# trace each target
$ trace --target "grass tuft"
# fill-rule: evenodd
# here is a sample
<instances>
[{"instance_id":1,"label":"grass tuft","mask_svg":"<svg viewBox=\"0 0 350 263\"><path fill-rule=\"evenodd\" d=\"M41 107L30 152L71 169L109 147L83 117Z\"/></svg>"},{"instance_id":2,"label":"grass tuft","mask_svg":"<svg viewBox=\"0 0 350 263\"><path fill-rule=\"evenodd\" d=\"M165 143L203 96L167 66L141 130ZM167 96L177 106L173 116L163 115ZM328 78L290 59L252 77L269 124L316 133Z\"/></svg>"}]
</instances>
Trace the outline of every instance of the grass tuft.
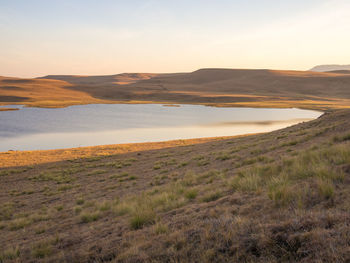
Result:
<instances>
[{"instance_id":1,"label":"grass tuft","mask_svg":"<svg viewBox=\"0 0 350 263\"><path fill-rule=\"evenodd\" d=\"M33 257L38 258L44 258L50 256L52 253L52 245L48 242L42 242L33 246L31 253Z\"/></svg>"},{"instance_id":2,"label":"grass tuft","mask_svg":"<svg viewBox=\"0 0 350 263\"><path fill-rule=\"evenodd\" d=\"M188 190L185 192L185 197L190 200L192 200L196 198L198 194L198 190L193 188Z\"/></svg>"},{"instance_id":3,"label":"grass tuft","mask_svg":"<svg viewBox=\"0 0 350 263\"><path fill-rule=\"evenodd\" d=\"M169 232L169 230L168 226L162 223L159 222L154 225L154 230L155 234L159 235L161 234L165 234Z\"/></svg>"},{"instance_id":4,"label":"grass tuft","mask_svg":"<svg viewBox=\"0 0 350 263\"><path fill-rule=\"evenodd\" d=\"M215 201L221 197L223 195L220 192L216 191L212 192L210 192L205 195L202 199L204 202L208 202Z\"/></svg>"},{"instance_id":5,"label":"grass tuft","mask_svg":"<svg viewBox=\"0 0 350 263\"><path fill-rule=\"evenodd\" d=\"M318 189L320 196L326 199L332 199L334 196L334 186L331 180L327 179L326 180L322 179L319 179L317 183Z\"/></svg>"},{"instance_id":6,"label":"grass tuft","mask_svg":"<svg viewBox=\"0 0 350 263\"><path fill-rule=\"evenodd\" d=\"M14 248L9 248L0 253L0 262L6 262L8 260L13 260L17 259L20 255L20 251L18 246Z\"/></svg>"},{"instance_id":7,"label":"grass tuft","mask_svg":"<svg viewBox=\"0 0 350 263\"><path fill-rule=\"evenodd\" d=\"M135 230L140 229L147 225L150 225L155 223L156 214L155 213L151 207L137 207L134 212L130 220L130 222L131 228Z\"/></svg>"},{"instance_id":8,"label":"grass tuft","mask_svg":"<svg viewBox=\"0 0 350 263\"><path fill-rule=\"evenodd\" d=\"M99 212L91 212L93 213L84 212L80 217L81 223L88 223L93 222L98 220L100 216Z\"/></svg>"},{"instance_id":9,"label":"grass tuft","mask_svg":"<svg viewBox=\"0 0 350 263\"><path fill-rule=\"evenodd\" d=\"M80 198L76 200L76 204L79 205L80 205L84 204L85 200L82 198Z\"/></svg>"},{"instance_id":10,"label":"grass tuft","mask_svg":"<svg viewBox=\"0 0 350 263\"><path fill-rule=\"evenodd\" d=\"M19 218L12 220L9 225L9 229L12 231L14 231L27 227L25 226L29 226L32 222L33 221L28 218Z\"/></svg>"}]
</instances>

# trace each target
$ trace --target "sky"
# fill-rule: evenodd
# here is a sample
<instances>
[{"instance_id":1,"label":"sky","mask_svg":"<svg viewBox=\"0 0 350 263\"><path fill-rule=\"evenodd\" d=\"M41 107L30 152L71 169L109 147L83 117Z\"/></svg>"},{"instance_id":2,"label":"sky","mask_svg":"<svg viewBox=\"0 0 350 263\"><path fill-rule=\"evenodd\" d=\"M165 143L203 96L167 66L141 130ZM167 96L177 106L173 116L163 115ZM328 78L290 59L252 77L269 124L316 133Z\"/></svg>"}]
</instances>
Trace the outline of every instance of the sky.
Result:
<instances>
[{"instance_id":1,"label":"sky","mask_svg":"<svg viewBox=\"0 0 350 263\"><path fill-rule=\"evenodd\" d=\"M55 74L101 75L128 72L188 72L203 68L257 68L307 70L316 65L323 64L350 64L350 0L182 0L0 0L0 76L34 77Z\"/></svg>"}]
</instances>

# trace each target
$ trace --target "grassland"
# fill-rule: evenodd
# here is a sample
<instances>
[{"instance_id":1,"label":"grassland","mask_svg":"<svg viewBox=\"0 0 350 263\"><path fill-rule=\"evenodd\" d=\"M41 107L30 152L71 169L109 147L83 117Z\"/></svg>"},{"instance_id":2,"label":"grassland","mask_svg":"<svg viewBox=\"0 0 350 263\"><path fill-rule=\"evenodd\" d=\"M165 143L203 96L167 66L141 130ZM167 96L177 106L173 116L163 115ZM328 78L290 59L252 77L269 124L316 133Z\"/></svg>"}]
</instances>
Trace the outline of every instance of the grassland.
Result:
<instances>
[{"instance_id":1,"label":"grassland","mask_svg":"<svg viewBox=\"0 0 350 263\"><path fill-rule=\"evenodd\" d=\"M141 103L184 104L198 104L227 107L237 106L242 107L293 107L324 110L350 107L350 75L343 72L323 72L297 71L265 70L210 69L203 69L188 73L162 74L133 73L104 76L75 76L55 75L32 79L25 79L0 77L0 104L22 104L33 107L65 107L70 105L98 103Z\"/></svg>"},{"instance_id":2,"label":"grassland","mask_svg":"<svg viewBox=\"0 0 350 263\"><path fill-rule=\"evenodd\" d=\"M145 145L118 147L74 149L48 152L2 153L1 158L7 161L0 170L1 189L0 194L0 262L215 262L350 262L350 110L338 110L326 113L319 119L269 133L233 138L219 138L214 140L178 142L155 144L150 148Z\"/></svg>"},{"instance_id":3,"label":"grassland","mask_svg":"<svg viewBox=\"0 0 350 263\"><path fill-rule=\"evenodd\" d=\"M196 144L219 140L226 138L234 138L243 137L247 135L239 135L241 136L227 137L199 138L195 139L176 140L160 142L140 143L108 145L89 147L70 148L66 149L48 150L24 151L14 151L0 152L0 168L7 167L11 167L27 165L34 165L43 163L54 162L78 158L101 157L111 155L159 149L179 146L183 146Z\"/></svg>"},{"instance_id":4,"label":"grassland","mask_svg":"<svg viewBox=\"0 0 350 263\"><path fill-rule=\"evenodd\" d=\"M107 76L48 76L36 79L0 78L0 104L22 104L35 107L65 107L71 105L97 103L163 103L170 105L185 103L219 106L261 107L293 107L330 110L318 119L269 133L246 136L183 140L155 143L115 145L46 151L6 152L0 153L0 262L350 262L350 109L350 75L342 72L321 73L297 71L204 69L189 73L167 74L123 74Z\"/></svg>"},{"instance_id":5,"label":"grassland","mask_svg":"<svg viewBox=\"0 0 350 263\"><path fill-rule=\"evenodd\" d=\"M103 103L109 103L106 101L95 98L84 92L76 91L68 89L71 85L65 81L40 79L25 79L4 77L0 77L0 105L9 105L22 104L27 106L38 107L57 108L80 104ZM17 109L14 107L10 108L3 108L0 110L6 110Z\"/></svg>"}]
</instances>

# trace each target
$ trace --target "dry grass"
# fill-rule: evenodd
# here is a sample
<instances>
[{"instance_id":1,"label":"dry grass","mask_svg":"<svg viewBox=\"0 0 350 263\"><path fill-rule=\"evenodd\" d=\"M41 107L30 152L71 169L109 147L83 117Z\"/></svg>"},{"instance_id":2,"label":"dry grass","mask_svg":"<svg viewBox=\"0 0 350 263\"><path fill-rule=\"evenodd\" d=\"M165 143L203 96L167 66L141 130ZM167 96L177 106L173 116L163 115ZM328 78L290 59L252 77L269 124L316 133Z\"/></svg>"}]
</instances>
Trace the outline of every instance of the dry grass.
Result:
<instances>
[{"instance_id":1,"label":"dry grass","mask_svg":"<svg viewBox=\"0 0 350 263\"><path fill-rule=\"evenodd\" d=\"M0 261L44 262L48 261L65 262L222 262L347 262L350 258L348 247L350 234L349 222L350 198L350 146L347 137L350 131L350 111L341 111L326 114L319 119L270 133L236 138L224 138L197 144L184 144L164 148L84 157L52 163L1 169L2 191L0 197ZM52 238L60 232L60 239ZM155 164L161 168L154 169Z\"/></svg>"},{"instance_id":2,"label":"dry grass","mask_svg":"<svg viewBox=\"0 0 350 263\"><path fill-rule=\"evenodd\" d=\"M71 105L95 103L147 103L176 104L183 103L212 105L216 106L263 107L293 107L319 109L337 109L350 107L350 96L348 88L350 81L349 74L331 73L319 73L304 71L249 70L221 69L202 69L191 73L171 74L144 74L136 73L105 76L49 76L39 79L24 79L0 77L0 104L24 104L28 106L45 107L65 107Z\"/></svg>"},{"instance_id":3,"label":"dry grass","mask_svg":"<svg viewBox=\"0 0 350 263\"><path fill-rule=\"evenodd\" d=\"M86 158L86 161L92 162L97 161L96 157L101 158L116 154L122 154L134 152L138 152L168 148L179 146L183 146L203 143L213 141L220 140L226 137L216 137L214 138L206 138L182 140L176 140L163 142L147 143L124 144L118 145L112 145L89 147L74 148L70 149L35 151L16 151L0 152L0 168L5 167L28 166L26 169L30 169L31 165L45 163L56 162L66 160L73 162L77 159ZM0 176L24 172L23 169L12 169L8 170L0 171ZM118 168L126 167L131 161L125 161L122 163L113 161L107 165ZM183 162L182 165L185 166L187 162ZM235 136L235 138L241 137L243 136Z\"/></svg>"}]
</instances>

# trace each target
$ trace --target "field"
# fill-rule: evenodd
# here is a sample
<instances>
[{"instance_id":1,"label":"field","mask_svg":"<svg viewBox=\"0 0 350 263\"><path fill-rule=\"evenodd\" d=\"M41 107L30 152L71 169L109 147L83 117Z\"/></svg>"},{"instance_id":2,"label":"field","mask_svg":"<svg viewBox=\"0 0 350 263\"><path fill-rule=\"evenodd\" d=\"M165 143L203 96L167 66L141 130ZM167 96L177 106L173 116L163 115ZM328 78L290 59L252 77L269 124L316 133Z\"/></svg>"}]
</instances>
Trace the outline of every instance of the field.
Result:
<instances>
[{"instance_id":1,"label":"field","mask_svg":"<svg viewBox=\"0 0 350 263\"><path fill-rule=\"evenodd\" d=\"M0 232L0 262L296 262L350 262L350 109L328 111L318 119L269 133L247 136L158 143L149 144L104 146L63 150L1 153ZM333 98L340 99L348 91L342 91ZM342 84L348 80L342 78Z\"/></svg>"},{"instance_id":2,"label":"field","mask_svg":"<svg viewBox=\"0 0 350 263\"><path fill-rule=\"evenodd\" d=\"M152 0L130 1L57 1L0 1L0 31L1 35L0 74L0 263L292 263L350 263L350 4L350 0L294 1L245 1L241 0L201 1L160 1Z\"/></svg>"},{"instance_id":3,"label":"field","mask_svg":"<svg viewBox=\"0 0 350 263\"><path fill-rule=\"evenodd\" d=\"M293 107L325 110L323 109L350 108L350 74L346 72L324 72L265 70L210 69L202 69L189 73L160 74L138 73L128 73L105 76L85 76L55 75L32 79L25 79L0 77L0 104L23 104L27 106L44 107L65 107L71 105L97 103L141 103L198 104L227 107L237 106L242 107Z\"/></svg>"}]
</instances>

